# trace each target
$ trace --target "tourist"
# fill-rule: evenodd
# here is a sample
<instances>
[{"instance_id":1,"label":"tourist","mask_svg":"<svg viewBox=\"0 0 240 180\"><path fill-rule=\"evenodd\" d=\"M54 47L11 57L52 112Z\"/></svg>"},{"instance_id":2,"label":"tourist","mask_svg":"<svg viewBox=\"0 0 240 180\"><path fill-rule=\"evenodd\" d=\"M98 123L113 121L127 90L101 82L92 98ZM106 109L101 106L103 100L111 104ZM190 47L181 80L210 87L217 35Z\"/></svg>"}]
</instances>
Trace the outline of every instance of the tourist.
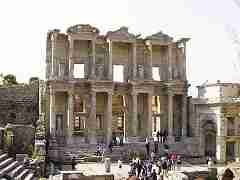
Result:
<instances>
[{"instance_id":1,"label":"tourist","mask_svg":"<svg viewBox=\"0 0 240 180\"><path fill-rule=\"evenodd\" d=\"M120 160L118 160L118 167L121 168L122 168L122 161Z\"/></svg>"},{"instance_id":2,"label":"tourist","mask_svg":"<svg viewBox=\"0 0 240 180\"><path fill-rule=\"evenodd\" d=\"M124 138L121 134L120 139L120 146L123 146L123 140Z\"/></svg>"},{"instance_id":3,"label":"tourist","mask_svg":"<svg viewBox=\"0 0 240 180\"><path fill-rule=\"evenodd\" d=\"M101 149L100 144L97 144L96 151L96 156L101 156Z\"/></svg>"},{"instance_id":4,"label":"tourist","mask_svg":"<svg viewBox=\"0 0 240 180\"><path fill-rule=\"evenodd\" d=\"M162 168L164 177L166 174L167 176L167 168L168 168L167 164L167 160L165 158L162 163Z\"/></svg>"},{"instance_id":5,"label":"tourist","mask_svg":"<svg viewBox=\"0 0 240 180\"><path fill-rule=\"evenodd\" d=\"M153 169L152 176L151 174L152 180L157 180L157 174L155 169Z\"/></svg>"},{"instance_id":6,"label":"tourist","mask_svg":"<svg viewBox=\"0 0 240 180\"><path fill-rule=\"evenodd\" d=\"M117 135L116 140L116 145L119 146L120 146L120 139Z\"/></svg>"},{"instance_id":7,"label":"tourist","mask_svg":"<svg viewBox=\"0 0 240 180\"><path fill-rule=\"evenodd\" d=\"M150 144L148 138L147 136L145 144L147 156L149 159L150 151Z\"/></svg>"},{"instance_id":8,"label":"tourist","mask_svg":"<svg viewBox=\"0 0 240 180\"><path fill-rule=\"evenodd\" d=\"M111 144L116 146L117 145L117 141L115 133L113 133L113 137L112 138L113 144Z\"/></svg>"},{"instance_id":9,"label":"tourist","mask_svg":"<svg viewBox=\"0 0 240 180\"><path fill-rule=\"evenodd\" d=\"M136 165L137 173L137 177L139 177L141 173L142 169L142 165L139 159L138 158Z\"/></svg>"},{"instance_id":10,"label":"tourist","mask_svg":"<svg viewBox=\"0 0 240 180\"><path fill-rule=\"evenodd\" d=\"M76 170L76 167L75 167L77 163L76 162L76 158L77 157L73 156L71 164L72 166L72 170Z\"/></svg>"},{"instance_id":11,"label":"tourist","mask_svg":"<svg viewBox=\"0 0 240 180\"><path fill-rule=\"evenodd\" d=\"M145 180L147 179L147 169L146 162L144 162L142 170L142 178L140 179Z\"/></svg>"},{"instance_id":12,"label":"tourist","mask_svg":"<svg viewBox=\"0 0 240 180\"><path fill-rule=\"evenodd\" d=\"M157 167L157 174L160 175L161 171L161 166L162 168L161 161L158 161L156 165Z\"/></svg>"},{"instance_id":13,"label":"tourist","mask_svg":"<svg viewBox=\"0 0 240 180\"><path fill-rule=\"evenodd\" d=\"M110 153L112 153L112 149L113 145L111 140L108 146Z\"/></svg>"},{"instance_id":14,"label":"tourist","mask_svg":"<svg viewBox=\"0 0 240 180\"><path fill-rule=\"evenodd\" d=\"M158 140L157 136L154 136L154 153L158 153Z\"/></svg>"},{"instance_id":15,"label":"tourist","mask_svg":"<svg viewBox=\"0 0 240 180\"><path fill-rule=\"evenodd\" d=\"M151 161L154 162L155 160L155 154L152 150L151 155Z\"/></svg>"},{"instance_id":16,"label":"tourist","mask_svg":"<svg viewBox=\"0 0 240 180\"><path fill-rule=\"evenodd\" d=\"M181 163L181 158L178 154L177 159L177 170L179 170L180 172L182 161Z\"/></svg>"},{"instance_id":17,"label":"tourist","mask_svg":"<svg viewBox=\"0 0 240 180\"><path fill-rule=\"evenodd\" d=\"M101 160L103 163L104 161L104 157L105 151L105 147L102 147Z\"/></svg>"},{"instance_id":18,"label":"tourist","mask_svg":"<svg viewBox=\"0 0 240 180\"><path fill-rule=\"evenodd\" d=\"M166 143L167 139L168 133L166 129L164 129L163 134L163 143Z\"/></svg>"},{"instance_id":19,"label":"tourist","mask_svg":"<svg viewBox=\"0 0 240 180\"><path fill-rule=\"evenodd\" d=\"M157 137L159 143L160 141L160 133L161 132L157 131Z\"/></svg>"},{"instance_id":20,"label":"tourist","mask_svg":"<svg viewBox=\"0 0 240 180\"><path fill-rule=\"evenodd\" d=\"M159 134L160 136L160 142L162 145L163 141L163 130L161 129Z\"/></svg>"},{"instance_id":21,"label":"tourist","mask_svg":"<svg viewBox=\"0 0 240 180\"><path fill-rule=\"evenodd\" d=\"M172 170L175 170L176 168L177 156L175 152L173 152L171 156L172 164Z\"/></svg>"}]
</instances>

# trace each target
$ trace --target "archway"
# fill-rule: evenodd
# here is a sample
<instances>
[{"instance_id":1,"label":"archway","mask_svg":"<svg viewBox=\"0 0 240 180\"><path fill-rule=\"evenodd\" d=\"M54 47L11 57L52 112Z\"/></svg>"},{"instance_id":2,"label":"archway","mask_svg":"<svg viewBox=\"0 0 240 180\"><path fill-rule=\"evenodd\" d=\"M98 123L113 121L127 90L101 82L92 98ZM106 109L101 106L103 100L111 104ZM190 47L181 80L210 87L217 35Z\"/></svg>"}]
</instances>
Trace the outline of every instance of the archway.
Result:
<instances>
[{"instance_id":1,"label":"archway","mask_svg":"<svg viewBox=\"0 0 240 180\"><path fill-rule=\"evenodd\" d=\"M205 120L204 119L201 123L201 135L200 133L201 139L201 143L204 150L204 151L203 155L208 156L215 157L216 153L216 125L214 121L207 117L205 117L209 119Z\"/></svg>"}]
</instances>

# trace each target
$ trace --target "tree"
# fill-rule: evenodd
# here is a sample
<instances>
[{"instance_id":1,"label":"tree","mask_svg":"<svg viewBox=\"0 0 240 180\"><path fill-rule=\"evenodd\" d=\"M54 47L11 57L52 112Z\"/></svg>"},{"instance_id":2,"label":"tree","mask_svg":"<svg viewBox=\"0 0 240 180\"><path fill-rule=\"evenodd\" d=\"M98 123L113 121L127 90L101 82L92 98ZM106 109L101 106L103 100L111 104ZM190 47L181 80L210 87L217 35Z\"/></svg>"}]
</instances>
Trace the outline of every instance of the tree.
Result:
<instances>
[{"instance_id":1,"label":"tree","mask_svg":"<svg viewBox=\"0 0 240 180\"><path fill-rule=\"evenodd\" d=\"M3 85L8 85L6 86L11 85L15 85L19 83L16 81L16 76L12 74L8 74L8 75L3 76Z\"/></svg>"},{"instance_id":2,"label":"tree","mask_svg":"<svg viewBox=\"0 0 240 180\"><path fill-rule=\"evenodd\" d=\"M30 84L37 81L38 83L39 79L38 77L31 77L29 80L29 84Z\"/></svg>"},{"instance_id":3,"label":"tree","mask_svg":"<svg viewBox=\"0 0 240 180\"><path fill-rule=\"evenodd\" d=\"M0 72L0 86L3 85L3 77L4 77L2 72L1 74Z\"/></svg>"}]
</instances>

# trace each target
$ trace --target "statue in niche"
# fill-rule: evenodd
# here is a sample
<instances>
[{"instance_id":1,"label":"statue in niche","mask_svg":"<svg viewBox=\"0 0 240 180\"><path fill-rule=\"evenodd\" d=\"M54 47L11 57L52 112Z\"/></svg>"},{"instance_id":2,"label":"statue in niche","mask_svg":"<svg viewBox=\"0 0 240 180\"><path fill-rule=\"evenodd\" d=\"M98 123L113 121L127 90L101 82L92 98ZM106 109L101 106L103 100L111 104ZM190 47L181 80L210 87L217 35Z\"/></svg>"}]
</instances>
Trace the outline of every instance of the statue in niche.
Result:
<instances>
[{"instance_id":1,"label":"statue in niche","mask_svg":"<svg viewBox=\"0 0 240 180\"><path fill-rule=\"evenodd\" d=\"M104 67L101 63L101 65L98 65L97 68L97 79L102 79L104 71Z\"/></svg>"},{"instance_id":2,"label":"statue in niche","mask_svg":"<svg viewBox=\"0 0 240 180\"><path fill-rule=\"evenodd\" d=\"M143 79L144 77L144 69L143 65L138 65L138 75L140 79Z\"/></svg>"},{"instance_id":3,"label":"statue in niche","mask_svg":"<svg viewBox=\"0 0 240 180\"><path fill-rule=\"evenodd\" d=\"M178 79L179 77L178 67L176 66L174 66L173 69L173 77L174 79Z\"/></svg>"}]
</instances>

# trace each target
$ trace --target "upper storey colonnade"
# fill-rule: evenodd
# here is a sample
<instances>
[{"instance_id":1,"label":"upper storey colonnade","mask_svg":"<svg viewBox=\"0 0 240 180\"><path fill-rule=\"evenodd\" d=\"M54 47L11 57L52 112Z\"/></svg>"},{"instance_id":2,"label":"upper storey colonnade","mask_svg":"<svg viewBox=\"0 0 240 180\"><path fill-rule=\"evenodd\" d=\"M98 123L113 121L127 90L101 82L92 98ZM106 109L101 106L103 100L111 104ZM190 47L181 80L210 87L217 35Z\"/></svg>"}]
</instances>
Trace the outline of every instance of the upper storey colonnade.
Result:
<instances>
[{"instance_id":1,"label":"upper storey colonnade","mask_svg":"<svg viewBox=\"0 0 240 180\"><path fill-rule=\"evenodd\" d=\"M47 39L46 76L47 80L82 80L80 79L94 80L113 81L126 82L138 80L147 80L166 81L177 80L186 81L186 42L190 39L184 38L174 42L173 38L161 32L152 35L145 38L140 38L140 35L136 35L128 32L128 28L122 27L115 31L110 31L105 34L107 35L100 35L98 29L90 25L80 24L68 28L66 33L62 33L58 30L49 31Z\"/></svg>"}]
</instances>

